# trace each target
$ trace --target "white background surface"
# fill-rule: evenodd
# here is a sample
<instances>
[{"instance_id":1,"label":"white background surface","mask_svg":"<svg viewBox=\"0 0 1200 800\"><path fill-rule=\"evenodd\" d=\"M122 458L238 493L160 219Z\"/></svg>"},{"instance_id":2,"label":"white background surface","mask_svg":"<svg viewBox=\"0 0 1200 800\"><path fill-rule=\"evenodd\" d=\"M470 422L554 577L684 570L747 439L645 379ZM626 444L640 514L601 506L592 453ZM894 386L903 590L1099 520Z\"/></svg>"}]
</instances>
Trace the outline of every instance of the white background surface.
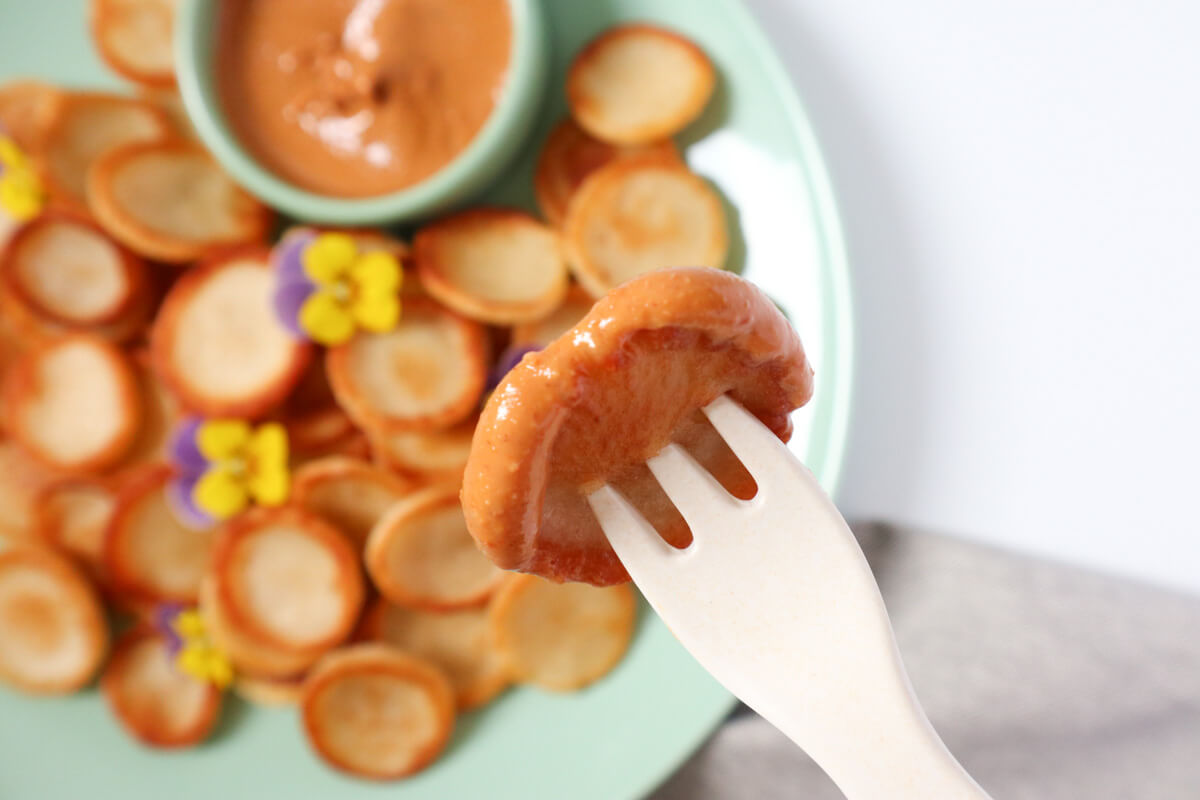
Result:
<instances>
[{"instance_id":1,"label":"white background surface","mask_svg":"<svg viewBox=\"0 0 1200 800\"><path fill-rule=\"evenodd\" d=\"M1189 0L971 0L748 0L789 68L823 144L841 205L854 275L859 360L852 439L840 503L849 518L906 522L1200 592L1200 72L1200 4Z\"/></svg>"}]
</instances>

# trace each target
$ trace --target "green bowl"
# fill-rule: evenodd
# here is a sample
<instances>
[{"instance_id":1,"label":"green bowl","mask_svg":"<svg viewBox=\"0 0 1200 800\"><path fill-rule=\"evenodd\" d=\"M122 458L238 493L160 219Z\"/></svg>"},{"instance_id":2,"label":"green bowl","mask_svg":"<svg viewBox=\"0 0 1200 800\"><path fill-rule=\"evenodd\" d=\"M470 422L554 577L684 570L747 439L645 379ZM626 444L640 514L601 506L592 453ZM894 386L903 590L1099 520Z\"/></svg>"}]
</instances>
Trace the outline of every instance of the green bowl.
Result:
<instances>
[{"instance_id":1,"label":"green bowl","mask_svg":"<svg viewBox=\"0 0 1200 800\"><path fill-rule=\"evenodd\" d=\"M372 225L410 221L429 216L461 202L482 191L516 157L537 118L548 77L549 43L541 0L509 0L513 25L512 56L508 78L495 109L477 136L451 163L420 183L386 195L357 199L330 197L301 189L268 170L243 148L224 116L214 78L214 41L218 3L211 0L184 0L176 12L175 63L178 85L188 113L202 141L238 183L270 205L290 215L308 221L351 226Z\"/></svg>"}]
</instances>

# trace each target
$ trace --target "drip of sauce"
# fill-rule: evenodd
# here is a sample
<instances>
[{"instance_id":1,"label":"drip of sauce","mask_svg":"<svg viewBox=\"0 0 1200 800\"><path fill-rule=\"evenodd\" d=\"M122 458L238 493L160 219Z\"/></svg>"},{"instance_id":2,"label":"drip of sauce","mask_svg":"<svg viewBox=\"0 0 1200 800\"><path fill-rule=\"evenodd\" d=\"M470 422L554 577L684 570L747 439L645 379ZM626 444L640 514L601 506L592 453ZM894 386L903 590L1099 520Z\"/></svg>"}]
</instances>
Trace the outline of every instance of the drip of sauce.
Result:
<instances>
[{"instance_id":1,"label":"drip of sauce","mask_svg":"<svg viewBox=\"0 0 1200 800\"><path fill-rule=\"evenodd\" d=\"M450 163L473 140L491 114L507 78L511 53L512 24L507 0L223 0L219 16L217 79L223 110L242 145L264 166L300 188L329 196L366 197L389 193L419 183Z\"/></svg>"}]
</instances>

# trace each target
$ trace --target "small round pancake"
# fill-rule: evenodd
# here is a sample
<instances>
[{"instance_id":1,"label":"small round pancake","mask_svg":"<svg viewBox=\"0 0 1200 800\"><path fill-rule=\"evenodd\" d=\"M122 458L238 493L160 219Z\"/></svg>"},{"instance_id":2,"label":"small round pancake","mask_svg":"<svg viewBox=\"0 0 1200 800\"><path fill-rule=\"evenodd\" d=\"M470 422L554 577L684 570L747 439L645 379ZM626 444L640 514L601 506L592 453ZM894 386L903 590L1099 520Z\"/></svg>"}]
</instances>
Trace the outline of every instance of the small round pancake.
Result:
<instances>
[{"instance_id":1,"label":"small round pancake","mask_svg":"<svg viewBox=\"0 0 1200 800\"><path fill-rule=\"evenodd\" d=\"M490 625L494 643L515 680L553 691L567 691L582 688L604 676L620 661L631 641L636 614L634 592L627 585L599 587L578 583L555 583L530 575L514 575L500 589L490 608Z\"/></svg>"},{"instance_id":2,"label":"small round pancake","mask_svg":"<svg viewBox=\"0 0 1200 800\"><path fill-rule=\"evenodd\" d=\"M38 526L42 539L52 548L75 559L94 573L101 566L105 534L117 508L118 492L112 481L94 478L63 478L54 481L41 490L37 504Z\"/></svg>"},{"instance_id":3,"label":"small round pancake","mask_svg":"<svg viewBox=\"0 0 1200 800\"><path fill-rule=\"evenodd\" d=\"M306 463L295 472L292 485L292 496L294 504L320 517L343 533L357 550L363 547L372 528L392 505L411 491L412 485L406 480L363 461L344 457L332 456Z\"/></svg>"},{"instance_id":4,"label":"small round pancake","mask_svg":"<svg viewBox=\"0 0 1200 800\"><path fill-rule=\"evenodd\" d=\"M13 138L17 145L30 154L40 149L45 133L57 112L57 107L63 92L57 87L39 80L27 79L17 79L0 84L0 130Z\"/></svg>"},{"instance_id":5,"label":"small round pancake","mask_svg":"<svg viewBox=\"0 0 1200 800\"><path fill-rule=\"evenodd\" d=\"M569 117L559 122L548 136L543 146L534 175L534 190L539 207L547 221L553 226L560 226L565 218L570 201L578 189L594 171L619 158L641 155L650 155L682 162L674 142L670 139L642 146L628 146L614 145L592 137Z\"/></svg>"},{"instance_id":6,"label":"small round pancake","mask_svg":"<svg viewBox=\"0 0 1200 800\"><path fill-rule=\"evenodd\" d=\"M192 141L201 141L187 112L180 95L174 86L169 88L157 89L146 87L141 87L138 92L139 96L162 111L171 124L172 132L171 138L177 138Z\"/></svg>"},{"instance_id":7,"label":"small round pancake","mask_svg":"<svg viewBox=\"0 0 1200 800\"><path fill-rule=\"evenodd\" d=\"M115 147L132 142L162 139L170 134L170 123L159 109L145 101L113 94L94 92L72 92L64 94L56 105L54 115L43 138L38 157L44 179L52 196L77 207L85 207L87 174L93 161Z\"/></svg>"},{"instance_id":8,"label":"small round pancake","mask_svg":"<svg viewBox=\"0 0 1200 800\"><path fill-rule=\"evenodd\" d=\"M406 431L373 433L370 438L375 461L388 469L403 473L420 482L449 483L460 484L468 457L477 419L472 416L454 427L433 431Z\"/></svg>"},{"instance_id":9,"label":"small round pancake","mask_svg":"<svg viewBox=\"0 0 1200 800\"><path fill-rule=\"evenodd\" d=\"M61 694L75 691L88 684L101 666L108 647L108 628L99 599L83 574L67 560L44 550L26 547L15 547L0 552L0 680L27 692L43 694Z\"/></svg>"},{"instance_id":10,"label":"small round pancake","mask_svg":"<svg viewBox=\"0 0 1200 800\"><path fill-rule=\"evenodd\" d=\"M111 68L125 78L141 85L153 88L171 87L175 84L172 37L176 0L90 0L90 23L92 38L100 55Z\"/></svg>"},{"instance_id":11,"label":"small round pancake","mask_svg":"<svg viewBox=\"0 0 1200 800\"><path fill-rule=\"evenodd\" d=\"M234 691L243 699L258 706L272 708L297 705L300 701L307 675L285 678L274 678L245 675L240 675L235 678Z\"/></svg>"},{"instance_id":12,"label":"small round pancake","mask_svg":"<svg viewBox=\"0 0 1200 800\"><path fill-rule=\"evenodd\" d=\"M451 313L428 299L405 300L401 320L395 330L380 334L361 332L347 343L329 349L326 358L328 377L339 404L362 428L384 430L433 430L449 427L467 417L476 408L486 380L487 337L482 326Z\"/></svg>"},{"instance_id":13,"label":"small round pancake","mask_svg":"<svg viewBox=\"0 0 1200 800\"><path fill-rule=\"evenodd\" d=\"M148 463L168 461L168 447L181 415L178 401L160 378L152 365L152 357L147 349L138 349L133 354L133 361L143 412L137 436L126 457L123 466L136 466Z\"/></svg>"},{"instance_id":14,"label":"small round pancake","mask_svg":"<svg viewBox=\"0 0 1200 800\"><path fill-rule=\"evenodd\" d=\"M40 216L18 230L0 257L0 268L7 290L12 292L35 313L68 327L94 326L112 322L127 312L145 291L148 278L145 263L109 238L98 226L79 216L50 212Z\"/></svg>"},{"instance_id":15,"label":"small round pancake","mask_svg":"<svg viewBox=\"0 0 1200 800\"><path fill-rule=\"evenodd\" d=\"M728 251L727 223L719 196L705 181L680 164L645 156L618 160L594 172L573 199L562 227L568 262L579 283L596 297L639 275L658 269L687 266L723 267Z\"/></svg>"},{"instance_id":16,"label":"small round pancake","mask_svg":"<svg viewBox=\"0 0 1200 800\"><path fill-rule=\"evenodd\" d=\"M352 632L362 606L365 591L357 552L339 531L312 514L295 508L265 509L258 508L234 518L222 528L214 548L211 567L222 610L236 627L272 647L295 651L311 651L335 647Z\"/></svg>"},{"instance_id":17,"label":"small round pancake","mask_svg":"<svg viewBox=\"0 0 1200 800\"><path fill-rule=\"evenodd\" d=\"M136 252L159 261L179 263L193 260L215 251L263 241L271 224L272 212L235 184L200 145L178 139L149 142L135 142L112 149L92 162L87 179L87 195L90 208L107 230Z\"/></svg>"},{"instance_id":18,"label":"small round pancake","mask_svg":"<svg viewBox=\"0 0 1200 800\"><path fill-rule=\"evenodd\" d=\"M104 571L116 591L123 595L144 602L195 604L198 598L200 583L207 569L214 538L213 530L196 530L183 525L172 510L167 490L174 475L169 466L152 464L129 478L121 490L103 546Z\"/></svg>"},{"instance_id":19,"label":"small round pancake","mask_svg":"<svg viewBox=\"0 0 1200 800\"><path fill-rule=\"evenodd\" d=\"M540 318L557 306L566 290L568 273L557 233L525 213L511 209L484 208L462 212L425 226L415 235L413 253L420 282L430 294L452 309L470 318L493 324L510 324Z\"/></svg>"},{"instance_id":20,"label":"small round pancake","mask_svg":"<svg viewBox=\"0 0 1200 800\"><path fill-rule=\"evenodd\" d=\"M254 249L224 255L192 269L177 281L166 296L150 335L154 361L163 379L186 408L206 417L257 418L281 403L301 377L312 353L308 344L293 337L276 319L271 301L275 278L265 250Z\"/></svg>"},{"instance_id":21,"label":"small round pancake","mask_svg":"<svg viewBox=\"0 0 1200 800\"><path fill-rule=\"evenodd\" d=\"M305 731L314 750L332 766L347 773L378 780L396 779L417 772L435 759L447 745L454 724L455 699L448 679L435 666L383 644L361 644L331 654L316 667L305 686L300 706Z\"/></svg>"},{"instance_id":22,"label":"small round pancake","mask_svg":"<svg viewBox=\"0 0 1200 800\"><path fill-rule=\"evenodd\" d=\"M395 504L371 531L364 553L367 570L382 595L396 605L434 611L445 611L479 606L489 598L504 576L477 548L468 531L456 486L434 486L416 493Z\"/></svg>"},{"instance_id":23,"label":"small round pancake","mask_svg":"<svg viewBox=\"0 0 1200 800\"><path fill-rule=\"evenodd\" d=\"M673 32L645 24L629 24L612 27L591 41L577 54L568 71L566 86L567 99L572 115L585 130L601 140L626 145L648 144L671 137L700 115L715 89L716 73L706 54L691 41Z\"/></svg>"},{"instance_id":24,"label":"small round pancake","mask_svg":"<svg viewBox=\"0 0 1200 800\"><path fill-rule=\"evenodd\" d=\"M510 680L506 665L492 642L487 606L446 612L431 612L400 607L379 599L368 612L362 626L364 635L431 662L444 672L453 686L459 711L466 711L479 707L491 701L509 685Z\"/></svg>"},{"instance_id":25,"label":"small round pancake","mask_svg":"<svg viewBox=\"0 0 1200 800\"><path fill-rule=\"evenodd\" d=\"M31 349L6 375L4 391L6 417L11 435L33 455L52 467L77 472L102 470L119 463L128 451L136 436L141 407L134 371L127 355L102 339L88 334L73 334Z\"/></svg>"},{"instance_id":26,"label":"small round pancake","mask_svg":"<svg viewBox=\"0 0 1200 800\"><path fill-rule=\"evenodd\" d=\"M573 284L568 291L561 304L550 314L536 321L513 326L511 340L512 346L532 346L540 349L545 347L579 322L593 307L595 300L581 285Z\"/></svg>"},{"instance_id":27,"label":"small round pancake","mask_svg":"<svg viewBox=\"0 0 1200 800\"><path fill-rule=\"evenodd\" d=\"M124 309L112 321L84 325L66 324L61 320L52 318L36 309L6 285L4 281L0 281L0 318L4 319L7 327L28 344L51 342L67 334L78 332L86 332L115 344L126 344L142 336L157 303L157 293L153 280L141 282L141 287L129 300Z\"/></svg>"},{"instance_id":28,"label":"small round pancake","mask_svg":"<svg viewBox=\"0 0 1200 800\"><path fill-rule=\"evenodd\" d=\"M696 453L711 428L695 422L697 411L726 392L786 442L791 433L790 412L806 403L812 394L812 373L797 334L766 294L733 273L695 267L649 273L607 295L573 328L543 350L526 355L492 394L480 418L464 480L462 497L470 531L486 554L501 568L531 572L555 579L612 585L629 579L588 506L587 494L606 482L619 488L669 542L681 546L690 540L690 532L644 463L672 440ZM733 464L702 461L719 480L730 481Z\"/></svg>"},{"instance_id":29,"label":"small round pancake","mask_svg":"<svg viewBox=\"0 0 1200 800\"><path fill-rule=\"evenodd\" d=\"M199 681L176 668L164 637L149 627L137 627L127 632L119 639L101 680L101 688L113 714L129 734L144 744L159 748L183 748L198 744L207 738L214 728L220 715L221 691L213 684Z\"/></svg>"},{"instance_id":30,"label":"small round pancake","mask_svg":"<svg viewBox=\"0 0 1200 800\"><path fill-rule=\"evenodd\" d=\"M215 576L210 572L200 583L200 608L212 640L229 658L239 677L246 676L271 680L284 681L295 679L302 675L325 654L328 648L313 648L302 650L277 647L241 626L231 618L217 593Z\"/></svg>"},{"instance_id":31,"label":"small round pancake","mask_svg":"<svg viewBox=\"0 0 1200 800\"><path fill-rule=\"evenodd\" d=\"M38 540L40 503L43 491L59 478L54 472L28 455L25 450L12 439L0 439L0 539L15 542L34 542Z\"/></svg>"}]
</instances>

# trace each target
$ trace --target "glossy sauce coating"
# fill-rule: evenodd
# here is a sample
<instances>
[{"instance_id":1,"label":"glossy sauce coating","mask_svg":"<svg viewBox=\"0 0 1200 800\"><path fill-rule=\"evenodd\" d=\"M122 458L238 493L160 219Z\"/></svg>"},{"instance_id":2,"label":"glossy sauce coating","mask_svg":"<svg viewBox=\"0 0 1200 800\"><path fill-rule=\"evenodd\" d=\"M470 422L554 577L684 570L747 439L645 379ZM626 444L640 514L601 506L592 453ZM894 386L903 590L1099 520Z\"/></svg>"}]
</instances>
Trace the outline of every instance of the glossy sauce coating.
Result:
<instances>
[{"instance_id":1,"label":"glossy sauce coating","mask_svg":"<svg viewBox=\"0 0 1200 800\"><path fill-rule=\"evenodd\" d=\"M629 580L587 504L586 495L604 483L615 485L676 546L686 545L691 535L643 462L672 440L684 445L736 496L753 495L753 481L697 410L726 392L786 441L791 436L790 412L808 401L812 393L812 372L796 332L765 294L735 275L714 269L684 268L649 273L611 292L577 325L541 351L526 355L494 392L480 418L466 470L462 496L469 529L482 549L501 567L535 573L556 580L574 580L603 585Z\"/></svg>"}]
</instances>

